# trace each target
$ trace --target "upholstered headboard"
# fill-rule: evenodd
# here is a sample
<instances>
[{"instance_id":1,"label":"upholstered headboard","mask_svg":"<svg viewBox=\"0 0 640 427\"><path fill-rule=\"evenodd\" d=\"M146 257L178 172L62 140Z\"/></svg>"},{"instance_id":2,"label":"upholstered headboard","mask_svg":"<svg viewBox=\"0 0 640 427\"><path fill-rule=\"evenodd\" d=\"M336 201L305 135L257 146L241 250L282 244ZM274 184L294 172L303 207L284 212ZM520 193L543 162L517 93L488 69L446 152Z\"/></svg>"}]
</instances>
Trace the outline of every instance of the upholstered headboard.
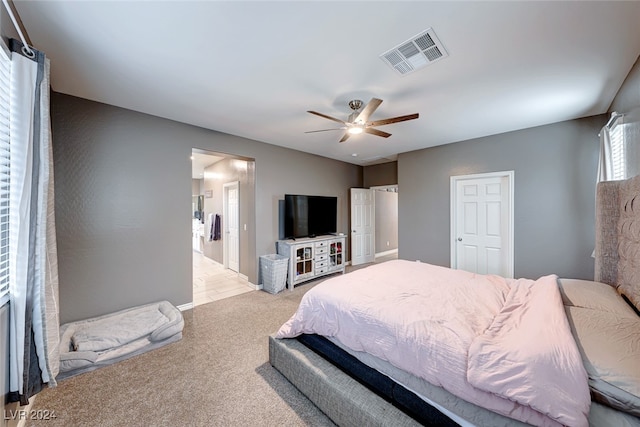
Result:
<instances>
[{"instance_id":1,"label":"upholstered headboard","mask_svg":"<svg viewBox=\"0 0 640 427\"><path fill-rule=\"evenodd\" d=\"M602 182L597 185L596 204L596 236L595 259L595 280L614 286L640 310L640 175L623 181L616 181Z\"/></svg>"}]
</instances>

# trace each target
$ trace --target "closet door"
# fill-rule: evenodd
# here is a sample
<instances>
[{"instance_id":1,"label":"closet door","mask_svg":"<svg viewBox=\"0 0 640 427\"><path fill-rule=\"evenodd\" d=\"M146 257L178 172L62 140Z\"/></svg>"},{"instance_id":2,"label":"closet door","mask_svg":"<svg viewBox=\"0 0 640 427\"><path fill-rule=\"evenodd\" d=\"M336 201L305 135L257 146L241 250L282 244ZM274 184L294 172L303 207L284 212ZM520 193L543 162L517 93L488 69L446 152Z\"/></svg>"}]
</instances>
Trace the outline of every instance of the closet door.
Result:
<instances>
[{"instance_id":1,"label":"closet door","mask_svg":"<svg viewBox=\"0 0 640 427\"><path fill-rule=\"evenodd\" d=\"M375 261L375 208L373 196L373 190L369 189L351 188L351 249L352 253L351 260L352 265L358 265Z\"/></svg>"},{"instance_id":2,"label":"closet door","mask_svg":"<svg viewBox=\"0 0 640 427\"><path fill-rule=\"evenodd\" d=\"M513 277L512 224L513 201L512 192L512 174L493 174L459 177L452 177L452 238L452 267L480 274L495 274L507 277Z\"/></svg>"}]
</instances>

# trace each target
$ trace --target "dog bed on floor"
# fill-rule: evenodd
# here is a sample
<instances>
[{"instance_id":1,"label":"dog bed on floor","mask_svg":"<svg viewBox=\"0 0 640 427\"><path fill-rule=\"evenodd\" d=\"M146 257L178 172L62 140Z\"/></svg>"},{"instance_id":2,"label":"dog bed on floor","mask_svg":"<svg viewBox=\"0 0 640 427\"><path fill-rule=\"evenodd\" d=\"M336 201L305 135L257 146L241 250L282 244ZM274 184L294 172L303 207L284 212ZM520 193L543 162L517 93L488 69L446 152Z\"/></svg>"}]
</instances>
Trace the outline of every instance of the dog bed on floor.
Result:
<instances>
[{"instance_id":1,"label":"dog bed on floor","mask_svg":"<svg viewBox=\"0 0 640 427\"><path fill-rule=\"evenodd\" d=\"M57 379L63 379L121 361L131 357L163 346L181 339L184 322L181 312L166 300L132 308L90 319L65 324L60 327L60 372Z\"/></svg>"}]
</instances>

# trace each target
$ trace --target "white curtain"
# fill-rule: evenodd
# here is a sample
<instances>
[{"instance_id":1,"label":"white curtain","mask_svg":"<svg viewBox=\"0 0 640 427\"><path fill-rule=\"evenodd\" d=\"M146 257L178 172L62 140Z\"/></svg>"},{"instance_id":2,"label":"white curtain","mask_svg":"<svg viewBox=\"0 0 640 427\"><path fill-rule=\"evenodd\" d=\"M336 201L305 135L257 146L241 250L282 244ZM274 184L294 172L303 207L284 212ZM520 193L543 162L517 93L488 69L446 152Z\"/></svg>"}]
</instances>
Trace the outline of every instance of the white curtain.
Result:
<instances>
[{"instance_id":1,"label":"white curtain","mask_svg":"<svg viewBox=\"0 0 640 427\"><path fill-rule=\"evenodd\" d=\"M620 170L620 165L616 164L616 162L621 160L614 155L614 150L611 131L621 125L623 115L613 112L608 122L600 131L600 156L598 162L598 176L596 182L609 181L621 178L616 176L616 170ZM620 140L614 142L620 143Z\"/></svg>"},{"instance_id":2,"label":"white curtain","mask_svg":"<svg viewBox=\"0 0 640 427\"><path fill-rule=\"evenodd\" d=\"M609 181L613 179L613 167L611 151L611 136L609 123L603 127L599 135L600 137L600 149L597 176L597 182L605 181Z\"/></svg>"},{"instance_id":3,"label":"white curtain","mask_svg":"<svg viewBox=\"0 0 640 427\"><path fill-rule=\"evenodd\" d=\"M19 400L24 404L46 384L56 386L55 378L59 369L58 269L53 205L53 173L49 105L49 61L42 52L36 51L33 59L24 56L20 42L10 40L12 53L10 107L10 267L10 300L11 314L10 337L10 400Z\"/></svg>"}]
</instances>

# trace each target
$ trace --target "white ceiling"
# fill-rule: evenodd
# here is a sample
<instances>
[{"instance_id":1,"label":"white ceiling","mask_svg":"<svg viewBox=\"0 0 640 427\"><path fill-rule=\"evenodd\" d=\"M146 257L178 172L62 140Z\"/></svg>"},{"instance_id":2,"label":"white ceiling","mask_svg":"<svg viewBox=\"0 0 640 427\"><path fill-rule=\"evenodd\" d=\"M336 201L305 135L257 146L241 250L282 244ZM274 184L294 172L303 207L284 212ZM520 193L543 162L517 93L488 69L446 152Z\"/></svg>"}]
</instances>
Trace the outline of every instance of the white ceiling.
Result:
<instances>
[{"instance_id":1,"label":"white ceiling","mask_svg":"<svg viewBox=\"0 0 640 427\"><path fill-rule=\"evenodd\" d=\"M607 112L615 94L640 53L640 2L585 2L581 1L519 2L253 1L14 1L34 46L50 57L52 87L56 91L352 163L364 165L395 158L397 153ZM387 139L363 133L339 145L340 131L305 134L309 130L332 128L334 123L306 112L310 109L346 120L349 111L348 100L359 98L366 102L373 96L385 100L373 116L373 120L418 112L421 118L379 128L394 135ZM400 77L378 56L426 29L432 27L450 56L411 74Z\"/></svg>"},{"instance_id":2,"label":"white ceiling","mask_svg":"<svg viewBox=\"0 0 640 427\"><path fill-rule=\"evenodd\" d=\"M205 169L210 166L223 159L225 157L208 154L201 153L199 149L198 151L193 151L191 156L192 170L192 179L203 179Z\"/></svg>"}]
</instances>

